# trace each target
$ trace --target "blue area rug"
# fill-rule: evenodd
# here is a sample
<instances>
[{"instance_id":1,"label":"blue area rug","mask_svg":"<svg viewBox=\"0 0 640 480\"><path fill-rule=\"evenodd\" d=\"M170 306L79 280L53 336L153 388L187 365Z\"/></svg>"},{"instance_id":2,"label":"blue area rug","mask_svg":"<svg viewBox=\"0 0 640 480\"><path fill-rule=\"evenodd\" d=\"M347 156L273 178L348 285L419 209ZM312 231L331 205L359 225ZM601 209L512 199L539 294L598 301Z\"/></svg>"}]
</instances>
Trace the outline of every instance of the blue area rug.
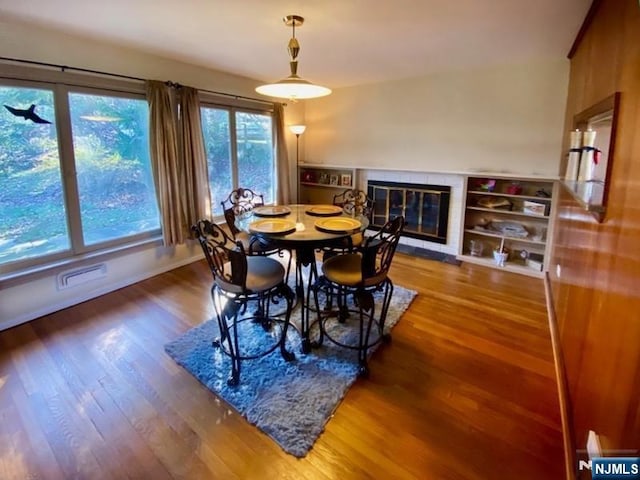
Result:
<instances>
[{"instance_id":1,"label":"blue area rug","mask_svg":"<svg viewBox=\"0 0 640 480\"><path fill-rule=\"evenodd\" d=\"M251 423L257 426L279 444L286 452L298 457L304 457L323 430L325 425L349 388L357 378L357 351L338 347L325 339L323 346L305 355L300 352L300 336L294 328L290 328L287 334L287 348L296 354L296 360L289 363L284 361L278 349L261 359L243 361L239 386L229 387L226 383L230 370L229 358L212 345L212 340L219 336L217 321L211 320L190 330L165 346L166 352L177 362L208 388L231 405ZM275 324L271 331L267 332L258 324L248 321L241 323L240 338L245 340L240 347L244 354L258 350L275 343L281 331L279 324ZM415 296L416 292L396 286L388 313L385 331L389 331L398 321ZM353 344L355 337L355 318L342 325L335 321L331 321L329 331L331 336ZM300 312L299 307L292 313L292 323L299 325Z\"/></svg>"}]
</instances>

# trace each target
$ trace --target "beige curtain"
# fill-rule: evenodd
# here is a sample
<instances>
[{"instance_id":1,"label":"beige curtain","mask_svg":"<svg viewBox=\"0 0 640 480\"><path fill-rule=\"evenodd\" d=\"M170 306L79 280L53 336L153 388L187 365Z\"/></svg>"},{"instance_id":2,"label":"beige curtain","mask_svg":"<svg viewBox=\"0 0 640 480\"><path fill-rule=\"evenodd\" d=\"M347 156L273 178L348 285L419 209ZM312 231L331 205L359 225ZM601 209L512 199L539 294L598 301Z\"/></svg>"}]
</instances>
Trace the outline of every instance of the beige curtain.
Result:
<instances>
[{"instance_id":1,"label":"beige curtain","mask_svg":"<svg viewBox=\"0 0 640 480\"><path fill-rule=\"evenodd\" d=\"M182 182L183 192L183 211L187 230L199 220L205 218L211 218L211 205L207 161L201 124L200 105L198 91L190 87L182 87L180 91L180 133L182 152L181 156L183 168Z\"/></svg>"},{"instance_id":2,"label":"beige curtain","mask_svg":"<svg viewBox=\"0 0 640 480\"><path fill-rule=\"evenodd\" d=\"M164 246L170 246L185 242L184 230L185 221L183 213L180 189L181 168L179 160L177 118L177 109L174 89L159 81L147 81L146 85L150 119L150 151L154 177L160 212Z\"/></svg>"},{"instance_id":3,"label":"beige curtain","mask_svg":"<svg viewBox=\"0 0 640 480\"><path fill-rule=\"evenodd\" d=\"M274 136L274 140L276 167L276 173L277 177L276 184L277 197L276 200L278 204L283 205L289 204L291 199L289 179L290 175L287 144L286 144L284 120L284 110L283 105L275 102L274 107L273 120L275 128Z\"/></svg>"}]
</instances>

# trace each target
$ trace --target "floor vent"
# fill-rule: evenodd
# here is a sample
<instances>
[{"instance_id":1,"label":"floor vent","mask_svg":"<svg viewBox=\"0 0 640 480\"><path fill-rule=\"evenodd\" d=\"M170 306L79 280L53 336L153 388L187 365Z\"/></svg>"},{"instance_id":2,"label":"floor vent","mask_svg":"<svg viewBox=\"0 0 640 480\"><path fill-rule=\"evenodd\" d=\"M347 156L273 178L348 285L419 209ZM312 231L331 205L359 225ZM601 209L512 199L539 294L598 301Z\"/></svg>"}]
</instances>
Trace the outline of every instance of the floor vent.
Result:
<instances>
[{"instance_id":1,"label":"floor vent","mask_svg":"<svg viewBox=\"0 0 640 480\"><path fill-rule=\"evenodd\" d=\"M58 289L64 289L76 286L87 282L93 280L106 277L107 275L107 267L105 263L87 266L72 270L61 272L57 277L57 285Z\"/></svg>"}]
</instances>

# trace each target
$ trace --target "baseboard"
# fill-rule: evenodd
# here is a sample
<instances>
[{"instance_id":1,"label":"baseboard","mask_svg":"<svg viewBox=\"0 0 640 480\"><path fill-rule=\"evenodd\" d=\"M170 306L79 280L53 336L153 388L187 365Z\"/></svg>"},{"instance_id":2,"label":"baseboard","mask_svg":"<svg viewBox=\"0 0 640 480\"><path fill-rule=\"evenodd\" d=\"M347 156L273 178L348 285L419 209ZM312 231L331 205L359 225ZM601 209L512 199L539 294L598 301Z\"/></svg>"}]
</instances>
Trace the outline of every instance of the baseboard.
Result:
<instances>
[{"instance_id":1,"label":"baseboard","mask_svg":"<svg viewBox=\"0 0 640 480\"><path fill-rule=\"evenodd\" d=\"M26 313L8 321L0 324L0 331L4 330L52 313L106 294L160 274L189 264L204 258L202 253L197 255L176 261L118 282L110 284L100 289L80 295L56 304L49 305L44 308Z\"/></svg>"},{"instance_id":2,"label":"baseboard","mask_svg":"<svg viewBox=\"0 0 640 480\"><path fill-rule=\"evenodd\" d=\"M557 321L553 299L553 295L548 272L545 272L544 279L544 284L549 327L552 345L557 385L562 427L565 462L565 468L566 480L576 480L576 467L577 463L576 452L576 445L572 427L573 423L569 390Z\"/></svg>"}]
</instances>

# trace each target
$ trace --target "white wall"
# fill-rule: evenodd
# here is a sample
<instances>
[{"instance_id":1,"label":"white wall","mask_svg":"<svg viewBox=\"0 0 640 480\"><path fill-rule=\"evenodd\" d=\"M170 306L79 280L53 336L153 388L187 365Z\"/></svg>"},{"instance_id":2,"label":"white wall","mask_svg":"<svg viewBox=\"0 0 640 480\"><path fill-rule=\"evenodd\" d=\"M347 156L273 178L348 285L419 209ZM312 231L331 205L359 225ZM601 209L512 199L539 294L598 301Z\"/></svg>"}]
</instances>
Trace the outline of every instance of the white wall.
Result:
<instances>
[{"instance_id":1,"label":"white wall","mask_svg":"<svg viewBox=\"0 0 640 480\"><path fill-rule=\"evenodd\" d=\"M149 248L129 253L103 262L99 261L83 262L83 264L92 265L99 263L107 263L106 277L88 281L82 284L59 290L57 286L56 272L70 270L69 266L55 270L55 273L32 279L25 283L17 283L0 288L0 331L13 326L107 293L150 277L192 262L202 257L202 251L194 241L188 245L182 245L175 248Z\"/></svg>"},{"instance_id":2,"label":"white wall","mask_svg":"<svg viewBox=\"0 0 640 480\"><path fill-rule=\"evenodd\" d=\"M0 21L0 56L25 59L103 71L148 79L169 80L194 87L253 97L257 96L254 91L257 81L212 70L95 41L37 27Z\"/></svg>"},{"instance_id":3,"label":"white wall","mask_svg":"<svg viewBox=\"0 0 640 480\"><path fill-rule=\"evenodd\" d=\"M441 171L464 171L474 169L554 176L558 174L568 80L569 62L561 61L448 72L419 78L338 89L330 96L306 103L305 120L308 127L304 135L305 162L357 166L390 167L428 172Z\"/></svg>"},{"instance_id":4,"label":"white wall","mask_svg":"<svg viewBox=\"0 0 640 480\"><path fill-rule=\"evenodd\" d=\"M170 80L194 87L252 97L258 96L254 91L257 81L207 69L90 40L82 39L53 31L0 21L0 56L45 62L103 71L150 79ZM194 261L202 256L200 249L193 245L170 249L151 247L107 261L107 276L70 289L58 291L56 287L56 274L67 267L61 268L27 283L5 282L0 283L0 330L94 297L146 278ZM295 169L295 136L287 132L291 166ZM287 123L300 123L301 106L291 105L288 109L295 120ZM292 170L291 179L295 178Z\"/></svg>"}]
</instances>

